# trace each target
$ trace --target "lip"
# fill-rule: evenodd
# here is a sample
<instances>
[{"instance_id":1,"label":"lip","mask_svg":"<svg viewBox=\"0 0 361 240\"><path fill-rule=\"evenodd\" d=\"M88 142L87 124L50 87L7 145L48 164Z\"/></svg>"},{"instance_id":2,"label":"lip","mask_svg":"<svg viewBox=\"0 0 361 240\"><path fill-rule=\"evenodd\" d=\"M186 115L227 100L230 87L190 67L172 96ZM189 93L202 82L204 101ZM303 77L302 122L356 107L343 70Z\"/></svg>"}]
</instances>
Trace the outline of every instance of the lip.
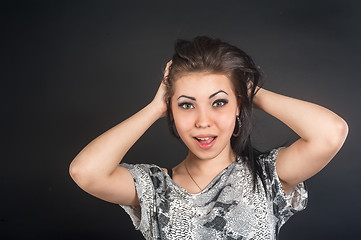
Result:
<instances>
[{"instance_id":1,"label":"lip","mask_svg":"<svg viewBox=\"0 0 361 240\"><path fill-rule=\"evenodd\" d=\"M199 147L206 150L207 149L209 149L214 145L217 138L217 136L203 135L199 135L195 137L193 137L194 141L198 144ZM204 139L208 138L212 138L214 139L209 142L207 141L202 142L198 140L200 138L204 138Z\"/></svg>"}]
</instances>

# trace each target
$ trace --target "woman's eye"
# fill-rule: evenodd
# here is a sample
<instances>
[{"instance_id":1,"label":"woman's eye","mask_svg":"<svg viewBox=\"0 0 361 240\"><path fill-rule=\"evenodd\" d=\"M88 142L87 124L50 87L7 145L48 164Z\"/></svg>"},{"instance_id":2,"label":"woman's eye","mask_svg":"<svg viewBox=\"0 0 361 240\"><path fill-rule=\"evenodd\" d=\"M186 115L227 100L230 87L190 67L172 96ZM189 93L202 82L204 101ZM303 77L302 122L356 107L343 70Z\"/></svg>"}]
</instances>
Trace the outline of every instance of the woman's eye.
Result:
<instances>
[{"instance_id":1,"label":"woman's eye","mask_svg":"<svg viewBox=\"0 0 361 240\"><path fill-rule=\"evenodd\" d=\"M214 102L213 105L215 107L222 107L228 103L228 101L226 100L218 100Z\"/></svg>"},{"instance_id":2,"label":"woman's eye","mask_svg":"<svg viewBox=\"0 0 361 240\"><path fill-rule=\"evenodd\" d=\"M189 109L194 108L193 104L189 103L180 103L179 106L184 109Z\"/></svg>"}]
</instances>

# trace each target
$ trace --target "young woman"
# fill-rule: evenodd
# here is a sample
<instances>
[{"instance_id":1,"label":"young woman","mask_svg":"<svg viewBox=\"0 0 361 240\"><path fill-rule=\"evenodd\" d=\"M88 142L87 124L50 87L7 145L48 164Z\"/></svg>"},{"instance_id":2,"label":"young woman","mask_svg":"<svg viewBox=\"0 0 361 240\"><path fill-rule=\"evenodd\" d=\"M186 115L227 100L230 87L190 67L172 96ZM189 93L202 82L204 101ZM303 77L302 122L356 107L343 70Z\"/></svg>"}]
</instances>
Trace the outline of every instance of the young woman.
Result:
<instances>
[{"instance_id":1,"label":"young woman","mask_svg":"<svg viewBox=\"0 0 361 240\"><path fill-rule=\"evenodd\" d=\"M346 122L334 113L318 105L277 94L259 87L261 78L260 72L250 57L238 48L224 42L207 37L198 37L191 41L177 41L172 61L167 64L163 80L153 101L137 113L99 136L86 146L76 157L70 165L70 173L75 182L83 189L94 196L122 206L131 217L136 228L140 230L146 239L277 239L280 228L290 216L306 207L307 193L303 182L321 170L335 155L341 147L347 135L348 129ZM151 164L119 164L126 153L141 136L155 121L167 115L170 128L175 136L175 130L189 150L187 157L172 169L167 170ZM266 153L257 152L251 145L250 137L252 126L252 107L256 107L272 115L290 127L301 138L288 147L278 148Z\"/></svg>"}]
</instances>

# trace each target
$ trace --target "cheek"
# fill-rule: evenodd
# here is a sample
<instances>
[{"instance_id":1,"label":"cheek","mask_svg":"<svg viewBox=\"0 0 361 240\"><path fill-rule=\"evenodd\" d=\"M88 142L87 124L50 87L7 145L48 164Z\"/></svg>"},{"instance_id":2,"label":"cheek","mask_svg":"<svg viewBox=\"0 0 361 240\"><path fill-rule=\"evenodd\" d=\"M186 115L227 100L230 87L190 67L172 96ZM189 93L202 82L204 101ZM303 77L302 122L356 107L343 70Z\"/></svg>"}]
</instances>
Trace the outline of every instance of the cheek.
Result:
<instances>
[{"instance_id":1,"label":"cheek","mask_svg":"<svg viewBox=\"0 0 361 240\"><path fill-rule=\"evenodd\" d=\"M189 130L192 129L193 125L193 122L190 117L185 116L185 114L181 114L174 117L176 118L174 119L176 127L180 135L181 133Z\"/></svg>"},{"instance_id":2,"label":"cheek","mask_svg":"<svg viewBox=\"0 0 361 240\"><path fill-rule=\"evenodd\" d=\"M218 114L217 117L217 125L222 129L226 131L226 130L233 131L235 126L235 114L233 117L233 114Z\"/></svg>"},{"instance_id":3,"label":"cheek","mask_svg":"<svg viewBox=\"0 0 361 240\"><path fill-rule=\"evenodd\" d=\"M233 132L235 126L236 116L236 108L228 108L230 109L226 109L223 111L218 111L217 114L216 118L217 126L224 131L230 132L234 133Z\"/></svg>"},{"instance_id":4,"label":"cheek","mask_svg":"<svg viewBox=\"0 0 361 240\"><path fill-rule=\"evenodd\" d=\"M192 129L194 121L192 116L189 112L183 111L178 108L178 106L174 107L172 107L172 111L176 128L179 135L183 135L186 132Z\"/></svg>"}]
</instances>

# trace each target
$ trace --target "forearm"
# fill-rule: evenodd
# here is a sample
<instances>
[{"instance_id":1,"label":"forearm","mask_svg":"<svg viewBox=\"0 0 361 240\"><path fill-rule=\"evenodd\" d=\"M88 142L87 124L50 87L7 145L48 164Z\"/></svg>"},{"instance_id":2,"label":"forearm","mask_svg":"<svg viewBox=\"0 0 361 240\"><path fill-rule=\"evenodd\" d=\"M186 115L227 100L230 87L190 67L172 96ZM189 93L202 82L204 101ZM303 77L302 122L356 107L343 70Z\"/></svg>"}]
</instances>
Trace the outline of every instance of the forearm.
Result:
<instances>
[{"instance_id":1,"label":"forearm","mask_svg":"<svg viewBox=\"0 0 361 240\"><path fill-rule=\"evenodd\" d=\"M110 176L119 164L126 153L134 144L155 121L160 118L162 114L153 103L151 103L129 118L105 132L88 144L76 157L71 163L70 170L72 176L80 175L80 178L86 178L90 177L94 179L99 177L101 178Z\"/></svg>"},{"instance_id":2,"label":"forearm","mask_svg":"<svg viewBox=\"0 0 361 240\"><path fill-rule=\"evenodd\" d=\"M316 142L335 145L339 144L344 141L345 135L345 129L347 126L343 119L334 113L327 109L318 105L304 101L284 96L264 89L260 89L254 99L254 105L280 120L288 126L306 142Z\"/></svg>"}]
</instances>

